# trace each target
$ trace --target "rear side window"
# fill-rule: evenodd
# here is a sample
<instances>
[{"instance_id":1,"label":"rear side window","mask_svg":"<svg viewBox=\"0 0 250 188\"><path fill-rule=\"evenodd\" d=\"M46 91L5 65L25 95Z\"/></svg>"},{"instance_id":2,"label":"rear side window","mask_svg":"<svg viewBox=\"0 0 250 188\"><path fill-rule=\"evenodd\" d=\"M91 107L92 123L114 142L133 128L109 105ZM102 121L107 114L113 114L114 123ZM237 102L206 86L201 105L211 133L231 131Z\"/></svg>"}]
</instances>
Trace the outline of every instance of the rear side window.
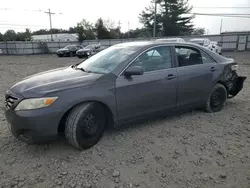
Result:
<instances>
[{"instance_id":1,"label":"rear side window","mask_svg":"<svg viewBox=\"0 0 250 188\"><path fill-rule=\"evenodd\" d=\"M212 58L205 53L195 48L189 47L184 47L176 46L175 48L179 65L179 67L188 66L196 65L201 64L212 63L216 63Z\"/></svg>"},{"instance_id":2,"label":"rear side window","mask_svg":"<svg viewBox=\"0 0 250 188\"><path fill-rule=\"evenodd\" d=\"M204 64L209 63L215 63L217 62L204 52L201 51L202 60Z\"/></svg>"}]
</instances>

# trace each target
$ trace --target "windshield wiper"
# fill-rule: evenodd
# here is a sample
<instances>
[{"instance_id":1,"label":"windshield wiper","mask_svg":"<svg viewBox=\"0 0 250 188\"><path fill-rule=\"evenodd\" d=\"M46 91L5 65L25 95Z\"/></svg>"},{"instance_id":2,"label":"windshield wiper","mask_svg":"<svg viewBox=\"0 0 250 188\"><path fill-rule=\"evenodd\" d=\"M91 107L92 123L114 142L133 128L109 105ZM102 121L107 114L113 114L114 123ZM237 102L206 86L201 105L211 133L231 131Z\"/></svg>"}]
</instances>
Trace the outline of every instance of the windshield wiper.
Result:
<instances>
[{"instance_id":1,"label":"windshield wiper","mask_svg":"<svg viewBox=\"0 0 250 188\"><path fill-rule=\"evenodd\" d=\"M74 67L75 70L80 70L84 72L91 73L91 71L83 69L83 68Z\"/></svg>"}]
</instances>

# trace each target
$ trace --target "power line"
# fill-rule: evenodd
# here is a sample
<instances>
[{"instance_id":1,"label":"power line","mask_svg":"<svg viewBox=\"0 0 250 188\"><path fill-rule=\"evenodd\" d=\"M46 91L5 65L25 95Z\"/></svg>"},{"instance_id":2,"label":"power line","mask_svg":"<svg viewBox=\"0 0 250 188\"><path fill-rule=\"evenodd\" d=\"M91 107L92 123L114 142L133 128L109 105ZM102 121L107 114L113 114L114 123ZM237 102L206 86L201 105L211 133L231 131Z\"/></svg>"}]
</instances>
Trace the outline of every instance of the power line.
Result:
<instances>
[{"instance_id":1,"label":"power line","mask_svg":"<svg viewBox=\"0 0 250 188\"><path fill-rule=\"evenodd\" d=\"M38 25L29 25L15 24L11 24L5 23L7 24L3 23L0 23L0 25L7 26L17 26L30 27L45 27L41 25L40 26Z\"/></svg>"},{"instance_id":2,"label":"power line","mask_svg":"<svg viewBox=\"0 0 250 188\"><path fill-rule=\"evenodd\" d=\"M250 18L250 14L229 14L217 13L213 14L205 13L185 13L188 14L195 15L210 16L225 17L241 18Z\"/></svg>"},{"instance_id":3,"label":"power line","mask_svg":"<svg viewBox=\"0 0 250 188\"><path fill-rule=\"evenodd\" d=\"M192 13L190 14L204 15L202 14L207 15L218 15L221 16L219 15L225 16L223 15L228 16L250 16L250 14L245 14L231 13L200 13L194 12L196 13Z\"/></svg>"},{"instance_id":4,"label":"power line","mask_svg":"<svg viewBox=\"0 0 250 188\"><path fill-rule=\"evenodd\" d=\"M214 8L219 9L250 9L250 7L192 7L195 8L210 9L216 9Z\"/></svg>"}]
</instances>

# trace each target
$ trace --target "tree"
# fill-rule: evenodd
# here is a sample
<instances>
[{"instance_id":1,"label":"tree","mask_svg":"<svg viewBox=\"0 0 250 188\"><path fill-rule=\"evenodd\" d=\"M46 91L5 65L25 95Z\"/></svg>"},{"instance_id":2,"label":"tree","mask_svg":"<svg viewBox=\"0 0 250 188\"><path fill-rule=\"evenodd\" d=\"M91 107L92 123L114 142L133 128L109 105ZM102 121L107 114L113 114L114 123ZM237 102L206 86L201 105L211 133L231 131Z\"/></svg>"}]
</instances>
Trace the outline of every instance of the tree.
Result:
<instances>
[{"instance_id":1,"label":"tree","mask_svg":"<svg viewBox=\"0 0 250 188\"><path fill-rule=\"evenodd\" d=\"M205 28L195 28L192 33L192 35L204 35L205 33Z\"/></svg>"},{"instance_id":2,"label":"tree","mask_svg":"<svg viewBox=\"0 0 250 188\"><path fill-rule=\"evenodd\" d=\"M4 37L2 33L0 33L0 41L4 41Z\"/></svg>"},{"instance_id":3,"label":"tree","mask_svg":"<svg viewBox=\"0 0 250 188\"><path fill-rule=\"evenodd\" d=\"M15 31L13 30L7 30L4 35L4 40L9 41L16 41L17 37L17 35Z\"/></svg>"},{"instance_id":4,"label":"tree","mask_svg":"<svg viewBox=\"0 0 250 188\"><path fill-rule=\"evenodd\" d=\"M77 28L75 27L70 27L68 31L68 33L77 33Z\"/></svg>"},{"instance_id":5,"label":"tree","mask_svg":"<svg viewBox=\"0 0 250 188\"><path fill-rule=\"evenodd\" d=\"M46 29L41 29L36 31L35 32L34 30L33 35L40 35L45 34L49 34L49 31Z\"/></svg>"},{"instance_id":6,"label":"tree","mask_svg":"<svg viewBox=\"0 0 250 188\"><path fill-rule=\"evenodd\" d=\"M77 23L76 32L77 30L78 40L79 42L83 42L86 38L85 33L84 35L84 30L83 26L79 23Z\"/></svg>"},{"instance_id":7,"label":"tree","mask_svg":"<svg viewBox=\"0 0 250 188\"><path fill-rule=\"evenodd\" d=\"M188 4L188 0L157 0L158 7L158 12L156 16L157 20L156 31L157 33L161 32L165 36L176 36L185 34L189 34L193 31L193 27L192 20L195 16L186 16L191 12L192 8ZM143 11L142 12L139 17L141 23L150 31L152 31L154 23L154 1L151 1L152 5L148 7Z\"/></svg>"},{"instance_id":8,"label":"tree","mask_svg":"<svg viewBox=\"0 0 250 188\"><path fill-rule=\"evenodd\" d=\"M77 31L78 36L78 40L81 42L86 39L89 40L97 38L95 36L94 28L91 23L87 21L84 18L81 22L77 23L76 31Z\"/></svg>"},{"instance_id":9,"label":"tree","mask_svg":"<svg viewBox=\"0 0 250 188\"><path fill-rule=\"evenodd\" d=\"M109 39L110 37L110 33L106 27L105 28L104 23L102 19L103 18L99 18L96 23L95 25L96 33L98 39Z\"/></svg>"},{"instance_id":10,"label":"tree","mask_svg":"<svg viewBox=\"0 0 250 188\"><path fill-rule=\"evenodd\" d=\"M139 20L144 26L147 29L148 33L151 33L150 37L151 35L152 37L154 25L154 18L155 10L154 5L150 5L150 6L145 8L145 9L139 16ZM162 14L158 12L156 15L156 36L160 35L160 34L162 31ZM150 2L153 3L153 2L154 1Z\"/></svg>"},{"instance_id":11,"label":"tree","mask_svg":"<svg viewBox=\"0 0 250 188\"><path fill-rule=\"evenodd\" d=\"M151 30L150 32L147 28L136 28L135 30L131 30L122 34L122 38L144 38L152 36Z\"/></svg>"}]
</instances>

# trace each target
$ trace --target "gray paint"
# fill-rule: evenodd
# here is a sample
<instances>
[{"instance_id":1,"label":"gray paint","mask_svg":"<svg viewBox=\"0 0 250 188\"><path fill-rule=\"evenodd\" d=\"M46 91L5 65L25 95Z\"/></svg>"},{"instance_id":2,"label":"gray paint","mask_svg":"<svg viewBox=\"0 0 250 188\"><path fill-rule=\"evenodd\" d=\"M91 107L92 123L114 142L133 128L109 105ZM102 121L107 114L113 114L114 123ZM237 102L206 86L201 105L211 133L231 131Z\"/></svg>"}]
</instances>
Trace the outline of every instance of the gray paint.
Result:
<instances>
[{"instance_id":1,"label":"gray paint","mask_svg":"<svg viewBox=\"0 0 250 188\"><path fill-rule=\"evenodd\" d=\"M27 77L21 81L12 86L8 92L11 95L15 96L19 99L13 108L5 111L7 119L12 125L13 132L25 129L30 129L35 133L40 132L44 136L49 136L56 135L59 123L65 113L77 104L89 101L97 101L102 103L108 107L112 114L115 126L124 121L142 117L157 111L175 109L179 107L188 106L204 105L208 95L215 83L219 81L225 82L225 74L230 66L235 63L233 59L225 58L202 47L194 44L172 43L167 43L148 42L144 43L140 43L140 47L138 51L132 55L109 74L98 74L88 73L73 69L72 67L64 67L40 73ZM122 73L133 61L137 57L145 51L157 46L169 46L171 49L171 54L173 61L172 68L155 71L146 72L142 75L133 76L129 78L125 77ZM182 67L178 67L178 63L174 48L175 45L178 46L182 45L198 49L208 54L216 62L204 64ZM53 97L58 95L58 98L50 107L33 110L26 110L15 112L13 109L19 102L25 98L44 97ZM214 72L210 70L213 66L216 70ZM173 76L169 79L169 75ZM138 43L133 44L138 46Z\"/></svg>"}]
</instances>

